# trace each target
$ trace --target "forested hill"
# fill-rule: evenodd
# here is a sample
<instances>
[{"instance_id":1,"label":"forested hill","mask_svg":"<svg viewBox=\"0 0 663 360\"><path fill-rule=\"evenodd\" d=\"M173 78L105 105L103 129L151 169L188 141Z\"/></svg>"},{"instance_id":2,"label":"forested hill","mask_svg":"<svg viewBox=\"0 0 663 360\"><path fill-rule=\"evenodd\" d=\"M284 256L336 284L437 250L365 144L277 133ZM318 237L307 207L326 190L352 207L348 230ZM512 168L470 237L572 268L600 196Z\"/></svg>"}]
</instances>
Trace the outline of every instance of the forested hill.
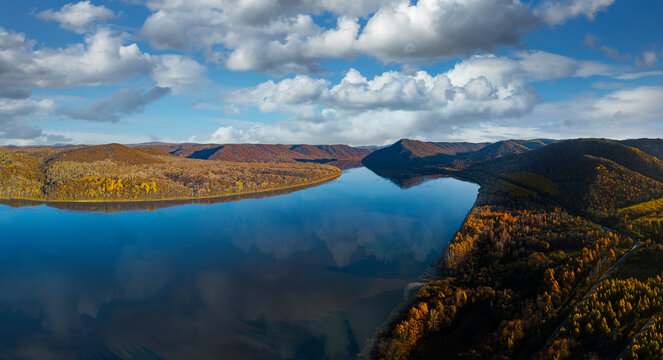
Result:
<instances>
[{"instance_id":1,"label":"forested hill","mask_svg":"<svg viewBox=\"0 0 663 360\"><path fill-rule=\"evenodd\" d=\"M449 154L454 160L434 154L415 153L410 162L403 156L393 158L399 167L429 174L451 175L478 182L481 186L477 202L463 225L433 268L433 277L392 316L367 347L365 358L377 359L663 359L663 164L661 160L662 139L615 141L600 139L576 139L529 147L523 142L513 142L530 150L503 143L505 151L494 151L479 155L490 144L470 153ZM389 152L403 146L396 143L391 150L378 150L369 156L384 163ZM367 157L364 164L377 164Z\"/></svg>"},{"instance_id":2,"label":"forested hill","mask_svg":"<svg viewBox=\"0 0 663 360\"><path fill-rule=\"evenodd\" d=\"M279 190L309 185L335 178L341 174L339 168L330 165L298 163L244 163L183 158L166 153L155 147L130 147L119 144L108 145L21 148L0 148L0 199L18 199L48 201L122 201L207 198Z\"/></svg>"},{"instance_id":3,"label":"forested hill","mask_svg":"<svg viewBox=\"0 0 663 360\"><path fill-rule=\"evenodd\" d=\"M661 160L663 160L663 141L660 139L645 139L633 139L620 141L621 144L632 147L636 148L648 154L656 157Z\"/></svg>"},{"instance_id":4,"label":"forested hill","mask_svg":"<svg viewBox=\"0 0 663 360\"><path fill-rule=\"evenodd\" d=\"M517 154L541 147L554 141L542 139L530 140L510 140L493 143L439 142L427 142L403 139L390 146L375 151L365 157L361 162L366 166L372 169L383 170L415 170L433 167L441 167L459 169L464 168L475 163L506 155Z\"/></svg>"},{"instance_id":5,"label":"forested hill","mask_svg":"<svg viewBox=\"0 0 663 360\"><path fill-rule=\"evenodd\" d=\"M663 196L663 162L657 158L637 149L613 141L598 139L577 139L555 143L518 155L495 158L488 161L476 163L466 170L488 173L529 189L538 191L572 210L588 216L604 219L616 215L618 209Z\"/></svg>"},{"instance_id":6,"label":"forested hill","mask_svg":"<svg viewBox=\"0 0 663 360\"><path fill-rule=\"evenodd\" d=\"M328 162L340 160L352 160L359 161L373 150L366 148L353 147L346 145L283 145L261 144L173 144L158 143L154 144L138 144L132 146L141 147L152 147L173 155L187 158L229 161L238 162L266 163L323 162Z\"/></svg>"}]
</instances>

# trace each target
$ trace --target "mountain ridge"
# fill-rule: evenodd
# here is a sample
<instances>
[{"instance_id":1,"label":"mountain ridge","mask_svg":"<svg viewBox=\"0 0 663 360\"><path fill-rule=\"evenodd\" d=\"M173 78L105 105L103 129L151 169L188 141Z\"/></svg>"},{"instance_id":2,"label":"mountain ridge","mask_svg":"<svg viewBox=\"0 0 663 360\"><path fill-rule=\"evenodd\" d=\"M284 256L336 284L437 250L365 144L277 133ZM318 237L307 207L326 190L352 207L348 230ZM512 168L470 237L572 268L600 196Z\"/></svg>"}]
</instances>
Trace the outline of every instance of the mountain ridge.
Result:
<instances>
[{"instance_id":1,"label":"mountain ridge","mask_svg":"<svg viewBox=\"0 0 663 360\"><path fill-rule=\"evenodd\" d=\"M130 146L157 148L165 152L176 156L206 160L217 160L239 162L246 162L265 163L272 162L293 163L305 160L325 160L329 161L344 160L360 160L373 150L366 148L352 147L344 144L326 145L319 145L297 144L293 145L277 144L209 144L183 143L181 144L160 143L156 144L135 144Z\"/></svg>"}]
</instances>

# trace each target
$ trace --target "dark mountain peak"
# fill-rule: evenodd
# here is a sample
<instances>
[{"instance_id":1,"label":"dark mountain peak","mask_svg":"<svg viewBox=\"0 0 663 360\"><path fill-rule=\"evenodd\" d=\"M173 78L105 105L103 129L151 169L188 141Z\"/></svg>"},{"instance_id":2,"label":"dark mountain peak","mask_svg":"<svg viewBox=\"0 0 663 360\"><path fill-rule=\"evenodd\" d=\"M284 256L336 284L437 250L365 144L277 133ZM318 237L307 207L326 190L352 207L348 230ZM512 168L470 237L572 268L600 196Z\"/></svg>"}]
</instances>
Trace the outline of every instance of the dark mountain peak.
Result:
<instances>
[{"instance_id":1,"label":"dark mountain peak","mask_svg":"<svg viewBox=\"0 0 663 360\"><path fill-rule=\"evenodd\" d=\"M392 145L375 151L362 161L368 168L397 169L416 169L433 166L442 167L465 167L471 164L498 156L503 156L530 150L525 147L511 141L504 141L492 144L488 143L446 142L428 142L406 139L401 139Z\"/></svg>"}]
</instances>

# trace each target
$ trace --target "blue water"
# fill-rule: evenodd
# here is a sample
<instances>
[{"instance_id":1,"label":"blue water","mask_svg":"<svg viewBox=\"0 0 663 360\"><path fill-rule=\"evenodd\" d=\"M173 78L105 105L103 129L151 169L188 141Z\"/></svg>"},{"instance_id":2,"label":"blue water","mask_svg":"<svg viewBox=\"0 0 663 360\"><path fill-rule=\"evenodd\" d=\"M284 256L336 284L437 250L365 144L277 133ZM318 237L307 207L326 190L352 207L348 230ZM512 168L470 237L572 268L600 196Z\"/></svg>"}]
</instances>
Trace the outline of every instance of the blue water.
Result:
<instances>
[{"instance_id":1,"label":"blue water","mask_svg":"<svg viewBox=\"0 0 663 360\"><path fill-rule=\"evenodd\" d=\"M353 358L394 307L403 300L403 287L415 280L442 251L470 209L477 195L477 185L449 178L430 180L404 190L364 168L348 170L340 178L320 186L274 197L208 205L185 205L149 211L79 212L43 206L14 208L0 204L0 358L7 359L346 359Z\"/></svg>"}]
</instances>

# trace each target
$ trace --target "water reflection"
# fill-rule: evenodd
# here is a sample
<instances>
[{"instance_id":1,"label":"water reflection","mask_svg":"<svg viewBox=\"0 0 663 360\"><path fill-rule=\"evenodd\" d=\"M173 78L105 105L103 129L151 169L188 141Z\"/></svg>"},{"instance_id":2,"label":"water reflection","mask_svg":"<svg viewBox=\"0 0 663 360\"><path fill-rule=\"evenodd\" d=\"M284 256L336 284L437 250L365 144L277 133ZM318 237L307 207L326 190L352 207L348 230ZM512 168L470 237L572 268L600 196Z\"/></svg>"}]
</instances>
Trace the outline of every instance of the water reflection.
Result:
<instances>
[{"instance_id":1,"label":"water reflection","mask_svg":"<svg viewBox=\"0 0 663 360\"><path fill-rule=\"evenodd\" d=\"M263 191L256 193L193 199L177 200L135 201L92 202L66 202L50 201L46 202L37 200L13 199L0 199L0 205L4 205L15 208L28 207L34 207L43 205L62 210L84 211L95 212L114 212L140 210L153 211L159 209L184 205L201 204L207 205L238 201L250 199L259 199L288 194L298 191L321 185L325 183L317 183L315 184L305 185L293 188Z\"/></svg>"},{"instance_id":2,"label":"water reflection","mask_svg":"<svg viewBox=\"0 0 663 360\"><path fill-rule=\"evenodd\" d=\"M32 207L44 205L63 210L85 211L96 212L113 212L139 210L144 210L151 211L159 209L184 205L199 204L204 204L208 205L252 199L258 199L288 194L310 188L322 185L324 183L316 183L318 184L305 185L295 188L266 191L257 193L236 195L197 199L177 200L141 201L90 202L61 202L53 201L47 202L35 200L13 199L0 199L0 205L6 205L14 208L27 207ZM359 160L331 160L325 163L338 167L343 170L349 170L363 166Z\"/></svg>"},{"instance_id":3,"label":"water reflection","mask_svg":"<svg viewBox=\"0 0 663 360\"><path fill-rule=\"evenodd\" d=\"M410 171L374 168L376 169L371 169L374 173L384 178L389 180L396 185L404 189L406 189L420 185L427 181L431 180L452 177L449 175L440 174L438 169L434 172L424 170Z\"/></svg>"},{"instance_id":4,"label":"water reflection","mask_svg":"<svg viewBox=\"0 0 663 360\"><path fill-rule=\"evenodd\" d=\"M321 186L277 197L211 205L187 205L146 212L93 213L64 211L44 206L18 208L0 207L0 359L166 358L171 359L352 359L372 333L402 299L403 288L436 258L462 221L476 197L477 186L451 179L438 179L404 190L362 168L347 171L341 178Z\"/></svg>"}]
</instances>

